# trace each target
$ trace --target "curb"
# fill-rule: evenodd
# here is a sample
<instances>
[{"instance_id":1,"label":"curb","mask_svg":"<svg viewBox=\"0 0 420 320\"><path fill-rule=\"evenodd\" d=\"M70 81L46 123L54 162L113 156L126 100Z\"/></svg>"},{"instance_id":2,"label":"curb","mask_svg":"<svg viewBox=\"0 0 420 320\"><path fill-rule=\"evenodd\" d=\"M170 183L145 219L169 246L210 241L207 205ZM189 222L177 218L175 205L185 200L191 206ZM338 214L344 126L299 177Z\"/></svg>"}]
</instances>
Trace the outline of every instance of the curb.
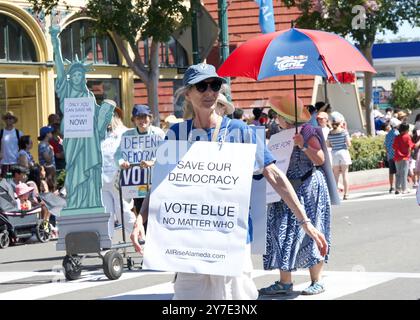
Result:
<instances>
[{"instance_id":1,"label":"curb","mask_svg":"<svg viewBox=\"0 0 420 320\"><path fill-rule=\"evenodd\" d=\"M374 187L380 186L384 186L389 184L389 182L388 180L384 180L384 181L373 182L365 184L350 185L349 187L349 191L354 190L359 190Z\"/></svg>"}]
</instances>

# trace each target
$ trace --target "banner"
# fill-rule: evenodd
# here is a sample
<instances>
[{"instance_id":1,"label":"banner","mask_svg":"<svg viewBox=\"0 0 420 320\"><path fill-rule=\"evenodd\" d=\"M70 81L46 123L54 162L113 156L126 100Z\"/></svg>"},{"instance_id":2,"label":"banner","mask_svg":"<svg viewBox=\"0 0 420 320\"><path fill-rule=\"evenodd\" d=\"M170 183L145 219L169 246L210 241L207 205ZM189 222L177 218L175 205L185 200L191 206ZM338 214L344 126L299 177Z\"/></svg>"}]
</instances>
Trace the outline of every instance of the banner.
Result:
<instances>
[{"instance_id":1,"label":"banner","mask_svg":"<svg viewBox=\"0 0 420 320\"><path fill-rule=\"evenodd\" d=\"M274 13L272 0L255 0L259 6L259 22L262 34L263 33L267 33L274 32L275 30L275 26Z\"/></svg>"},{"instance_id":2,"label":"banner","mask_svg":"<svg viewBox=\"0 0 420 320\"><path fill-rule=\"evenodd\" d=\"M158 160L155 165L152 181L152 190L150 200L147 236L144 252L143 268L147 269L232 276L241 275L244 258L248 228L248 218L252 177L256 148L255 144L196 142L191 145L186 141L165 141L158 149Z\"/></svg>"},{"instance_id":3,"label":"banner","mask_svg":"<svg viewBox=\"0 0 420 320\"><path fill-rule=\"evenodd\" d=\"M65 138L88 138L93 137L93 121L95 109L95 102L93 98L85 97L80 98L65 98L64 101L64 134L63 132Z\"/></svg>"},{"instance_id":4,"label":"banner","mask_svg":"<svg viewBox=\"0 0 420 320\"><path fill-rule=\"evenodd\" d=\"M275 158L276 160L276 165L285 175L287 172L291 155L293 150L294 144L293 138L295 134L295 127L290 129L283 130L271 136L267 147ZM271 185L267 182L266 204L280 201L281 199L280 195L275 191ZM300 126L297 131L300 132L301 128Z\"/></svg>"}]
</instances>

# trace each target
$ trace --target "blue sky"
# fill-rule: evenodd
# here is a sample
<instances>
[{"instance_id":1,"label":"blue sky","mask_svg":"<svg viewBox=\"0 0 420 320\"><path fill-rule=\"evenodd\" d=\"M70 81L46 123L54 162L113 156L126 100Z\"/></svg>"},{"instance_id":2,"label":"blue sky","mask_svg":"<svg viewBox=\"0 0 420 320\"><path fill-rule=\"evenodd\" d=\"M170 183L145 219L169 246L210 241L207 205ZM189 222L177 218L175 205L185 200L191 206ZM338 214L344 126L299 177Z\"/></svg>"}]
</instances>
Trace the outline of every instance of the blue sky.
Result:
<instances>
[{"instance_id":1,"label":"blue sky","mask_svg":"<svg viewBox=\"0 0 420 320\"><path fill-rule=\"evenodd\" d=\"M408 22L405 22L399 29L397 33L398 34L394 34L390 31L386 31L385 35L381 34L381 33L377 35L377 39L384 39L387 41L389 41L396 38L400 36L402 37L409 38L420 37L420 28L418 27L414 28L410 26Z\"/></svg>"}]
</instances>

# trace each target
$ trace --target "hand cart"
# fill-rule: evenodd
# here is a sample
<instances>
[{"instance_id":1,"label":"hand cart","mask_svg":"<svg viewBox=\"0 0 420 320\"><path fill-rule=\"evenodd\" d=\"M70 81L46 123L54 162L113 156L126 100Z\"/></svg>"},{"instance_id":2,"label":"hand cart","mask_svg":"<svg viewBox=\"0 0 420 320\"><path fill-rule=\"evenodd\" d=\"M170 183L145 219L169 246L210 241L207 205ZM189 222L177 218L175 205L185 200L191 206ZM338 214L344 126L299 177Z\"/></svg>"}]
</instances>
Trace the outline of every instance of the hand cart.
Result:
<instances>
[{"instance_id":1,"label":"hand cart","mask_svg":"<svg viewBox=\"0 0 420 320\"><path fill-rule=\"evenodd\" d=\"M132 243L126 241L123 202L122 188L123 170L120 170L118 184L120 205L121 211L122 237L123 241L112 245L110 248L101 248L100 243L100 237L98 232L86 231L68 233L65 238L66 250L66 255L63 260L62 264L64 268L64 273L67 280L76 280L80 277L83 267L82 263L86 255L82 256L79 254L96 253L102 260L102 265L104 273L109 280L115 280L121 277L125 265L130 270L134 269L135 265L132 257L127 254L127 248L132 246ZM149 167L146 171L147 191L150 189L151 171ZM146 197L143 187L138 197ZM139 244L145 244L142 239ZM131 167L138 165L139 164L132 164Z\"/></svg>"}]
</instances>

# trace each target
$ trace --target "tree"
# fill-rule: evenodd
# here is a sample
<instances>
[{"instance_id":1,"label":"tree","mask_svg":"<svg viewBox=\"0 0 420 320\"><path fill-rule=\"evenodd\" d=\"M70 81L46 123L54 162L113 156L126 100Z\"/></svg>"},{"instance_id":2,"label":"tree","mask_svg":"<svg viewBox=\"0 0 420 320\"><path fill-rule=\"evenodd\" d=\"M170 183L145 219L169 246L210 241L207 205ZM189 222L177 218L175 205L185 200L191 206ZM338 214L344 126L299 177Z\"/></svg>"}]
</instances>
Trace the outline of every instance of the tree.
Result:
<instances>
[{"instance_id":1,"label":"tree","mask_svg":"<svg viewBox=\"0 0 420 320\"><path fill-rule=\"evenodd\" d=\"M160 43L169 41L171 35L176 29L184 28L190 24L191 19L190 11L185 5L185 1L179 0L87 0L85 6L78 13L93 19L92 31L98 35L103 35L108 32L112 34L118 48L133 71L146 85L148 96L148 103L153 112L155 124L159 124L160 119L158 107L159 53ZM29 0L35 13L45 9L45 14L50 14L54 8L61 4L66 5L65 0ZM147 61L139 54L140 41L151 38L150 53ZM135 56L130 55L129 47Z\"/></svg>"},{"instance_id":2,"label":"tree","mask_svg":"<svg viewBox=\"0 0 420 320\"><path fill-rule=\"evenodd\" d=\"M371 64L373 63L372 54L372 48L378 33L386 30L390 30L396 33L400 24L405 20L409 21L412 26L420 26L419 0L349 0L345 1L339 0L283 0L287 7L296 6L301 10L302 14L296 21L297 26L304 28L318 29L336 33L345 36L351 36L358 46L360 50ZM372 108L372 81L373 75L369 72L365 72L364 78L365 98L366 117L368 125L367 130L369 134L373 134L374 129L369 120L371 116Z\"/></svg>"},{"instance_id":3,"label":"tree","mask_svg":"<svg viewBox=\"0 0 420 320\"><path fill-rule=\"evenodd\" d=\"M420 108L420 93L418 89L418 83L414 80L409 80L405 77L401 77L395 81L392 85L392 92L391 97L389 101L393 107L397 107L401 109L415 109Z\"/></svg>"}]
</instances>

